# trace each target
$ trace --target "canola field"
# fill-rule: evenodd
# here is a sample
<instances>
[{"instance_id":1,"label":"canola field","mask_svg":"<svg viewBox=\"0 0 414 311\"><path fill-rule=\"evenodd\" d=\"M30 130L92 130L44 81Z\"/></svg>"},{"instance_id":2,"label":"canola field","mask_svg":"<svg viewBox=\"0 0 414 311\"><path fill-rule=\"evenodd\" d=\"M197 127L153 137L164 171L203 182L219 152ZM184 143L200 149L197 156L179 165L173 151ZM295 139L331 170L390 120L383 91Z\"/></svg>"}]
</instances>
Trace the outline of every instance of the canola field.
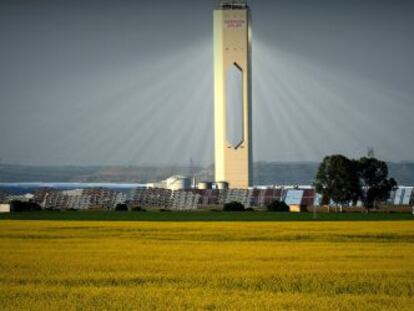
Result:
<instances>
[{"instance_id":1,"label":"canola field","mask_svg":"<svg viewBox=\"0 0 414 311\"><path fill-rule=\"evenodd\" d=\"M0 310L243 310L414 310L414 221L342 222L121 222L0 220Z\"/></svg>"}]
</instances>

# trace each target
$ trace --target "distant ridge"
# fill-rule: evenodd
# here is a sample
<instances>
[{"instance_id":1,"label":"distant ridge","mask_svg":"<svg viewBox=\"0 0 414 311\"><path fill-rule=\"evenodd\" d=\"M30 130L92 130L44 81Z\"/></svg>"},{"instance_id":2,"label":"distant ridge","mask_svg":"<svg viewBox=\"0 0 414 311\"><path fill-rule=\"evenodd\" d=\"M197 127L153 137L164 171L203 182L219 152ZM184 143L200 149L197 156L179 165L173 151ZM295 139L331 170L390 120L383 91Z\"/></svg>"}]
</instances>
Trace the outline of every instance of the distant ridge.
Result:
<instances>
[{"instance_id":1,"label":"distant ridge","mask_svg":"<svg viewBox=\"0 0 414 311\"><path fill-rule=\"evenodd\" d=\"M12 165L2 164L0 167L0 182L69 182L100 183L147 183L161 180L172 175L190 175L191 168L184 166L67 166L34 166ZM253 176L255 185L290 184L312 184L315 175L319 164L315 162L258 162L254 164L254 172ZM414 162L401 162L397 163L391 162L387 164L389 165L390 176L395 177L400 185L414 185ZM213 166L207 168L199 167L192 168L198 180L213 180Z\"/></svg>"}]
</instances>

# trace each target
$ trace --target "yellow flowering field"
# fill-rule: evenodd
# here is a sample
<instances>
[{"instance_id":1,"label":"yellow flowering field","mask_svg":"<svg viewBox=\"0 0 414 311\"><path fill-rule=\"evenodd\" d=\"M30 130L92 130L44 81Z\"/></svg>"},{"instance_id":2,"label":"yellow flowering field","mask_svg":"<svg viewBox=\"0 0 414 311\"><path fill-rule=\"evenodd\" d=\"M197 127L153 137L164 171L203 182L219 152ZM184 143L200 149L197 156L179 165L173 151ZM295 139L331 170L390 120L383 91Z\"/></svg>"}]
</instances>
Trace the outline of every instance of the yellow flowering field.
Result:
<instances>
[{"instance_id":1,"label":"yellow flowering field","mask_svg":"<svg viewBox=\"0 0 414 311\"><path fill-rule=\"evenodd\" d=\"M0 225L0 310L246 310L414 310L414 221L343 222L117 222L63 221L27 221L1 220Z\"/></svg>"}]
</instances>

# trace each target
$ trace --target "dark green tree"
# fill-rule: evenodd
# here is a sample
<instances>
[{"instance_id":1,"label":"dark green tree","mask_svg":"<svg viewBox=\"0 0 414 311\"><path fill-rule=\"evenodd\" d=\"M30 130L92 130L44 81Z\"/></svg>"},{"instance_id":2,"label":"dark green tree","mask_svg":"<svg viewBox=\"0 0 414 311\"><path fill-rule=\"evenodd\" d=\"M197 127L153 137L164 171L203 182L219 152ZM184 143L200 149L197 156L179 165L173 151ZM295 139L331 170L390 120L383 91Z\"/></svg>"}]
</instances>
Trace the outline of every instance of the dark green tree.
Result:
<instances>
[{"instance_id":1,"label":"dark green tree","mask_svg":"<svg viewBox=\"0 0 414 311\"><path fill-rule=\"evenodd\" d=\"M116 211L125 212L123 211L128 211L128 207L127 204L124 204L120 203L116 205L115 210Z\"/></svg>"},{"instance_id":2,"label":"dark green tree","mask_svg":"<svg viewBox=\"0 0 414 311\"><path fill-rule=\"evenodd\" d=\"M282 201L275 200L271 202L266 206L266 207L268 211L275 212L289 212L290 210L289 206L284 202Z\"/></svg>"},{"instance_id":3,"label":"dark green tree","mask_svg":"<svg viewBox=\"0 0 414 311\"><path fill-rule=\"evenodd\" d=\"M360 194L360 188L358 174L358 166L355 161L349 159L342 155L334 155L325 157L323 161L320 165L316 176L314 185L317 192L322 195L322 204L328 204L331 200L337 204L342 205L349 203L351 201L356 201Z\"/></svg>"},{"instance_id":4,"label":"dark green tree","mask_svg":"<svg viewBox=\"0 0 414 311\"><path fill-rule=\"evenodd\" d=\"M31 212L40 211L42 210L40 206L36 203L32 202L16 201L12 201L10 204L10 210L13 212Z\"/></svg>"},{"instance_id":5,"label":"dark green tree","mask_svg":"<svg viewBox=\"0 0 414 311\"><path fill-rule=\"evenodd\" d=\"M224 204L223 209L223 211L245 211L245 208L243 204L242 203L233 201L234 202L231 202Z\"/></svg>"},{"instance_id":6,"label":"dark green tree","mask_svg":"<svg viewBox=\"0 0 414 311\"><path fill-rule=\"evenodd\" d=\"M386 163L377 159L373 158L369 158L363 157L358 162L358 170L361 188L361 198L364 203L364 206L368 209L375 208L378 201L379 202L386 201L390 196L391 191L397 187L397 182L392 178L388 178L388 167Z\"/></svg>"}]
</instances>

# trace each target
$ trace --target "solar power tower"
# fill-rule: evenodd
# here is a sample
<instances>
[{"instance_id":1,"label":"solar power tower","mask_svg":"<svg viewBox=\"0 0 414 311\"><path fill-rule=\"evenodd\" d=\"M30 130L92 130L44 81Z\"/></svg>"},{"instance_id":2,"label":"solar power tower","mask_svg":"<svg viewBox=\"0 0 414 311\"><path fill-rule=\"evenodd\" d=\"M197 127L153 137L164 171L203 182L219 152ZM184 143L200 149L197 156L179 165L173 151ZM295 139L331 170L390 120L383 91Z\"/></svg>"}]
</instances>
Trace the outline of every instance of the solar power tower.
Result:
<instances>
[{"instance_id":1,"label":"solar power tower","mask_svg":"<svg viewBox=\"0 0 414 311\"><path fill-rule=\"evenodd\" d=\"M252 135L251 82L251 13L246 1L236 0L238 1L220 0L214 12L214 70L215 92L215 182L228 182L230 188L246 188L251 185L252 169Z\"/></svg>"}]
</instances>

